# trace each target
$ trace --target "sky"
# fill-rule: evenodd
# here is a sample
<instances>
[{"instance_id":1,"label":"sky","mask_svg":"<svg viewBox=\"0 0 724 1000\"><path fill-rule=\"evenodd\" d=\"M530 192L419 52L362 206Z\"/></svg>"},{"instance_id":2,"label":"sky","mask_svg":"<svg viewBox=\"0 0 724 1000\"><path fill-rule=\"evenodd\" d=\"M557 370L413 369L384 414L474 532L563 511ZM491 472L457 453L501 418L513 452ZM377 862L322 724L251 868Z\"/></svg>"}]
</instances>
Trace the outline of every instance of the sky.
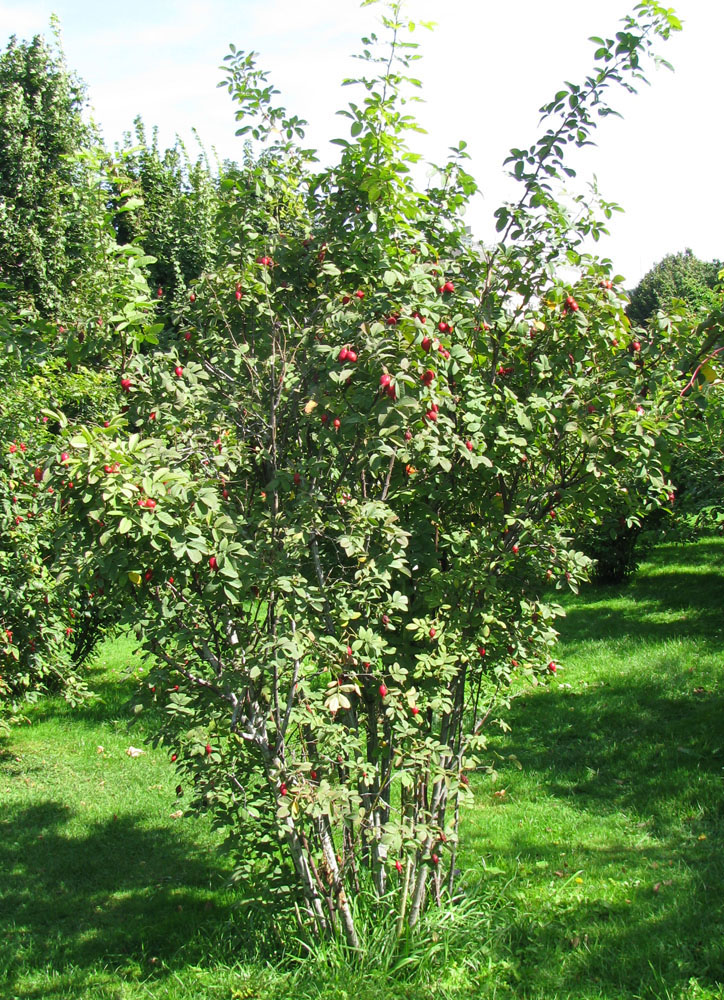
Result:
<instances>
[{"instance_id":1,"label":"sky","mask_svg":"<svg viewBox=\"0 0 724 1000\"><path fill-rule=\"evenodd\" d=\"M306 144L318 149L322 163L336 158L330 138L348 137L348 122L335 112L362 96L340 82L361 69L352 54L361 50L360 37L379 30L380 8L347 0L126 0L120 5L87 0L0 0L0 44L4 47L12 33L23 39L48 32L52 12L59 17L68 65L87 83L91 113L111 148L140 114L148 130L157 125L162 145L171 145L177 133L193 152L195 127L206 149L215 149L220 158L240 159L243 139L235 137L234 107L226 90L218 88L220 67L230 44L257 54L287 109L309 121ZM477 239L495 241L493 211L516 192L502 165L509 148L529 146L539 134L537 109L554 95L563 81L582 82L592 67L592 35L611 37L636 0L407 0L406 15L417 22L436 21L434 32L418 29L409 37L422 45L415 71L423 83L422 102L411 107L427 134L417 137L414 146L428 162L443 163L449 147L466 139L471 158L467 165L481 188L465 219ZM658 46L658 52L674 66L674 72L648 64L650 86L640 85L638 95L615 94L612 103L624 118L607 118L596 132L596 145L577 154L572 192L583 192L594 177L603 197L625 208L610 221L611 236L597 244L596 253L610 258L629 289L664 255L690 248L700 259L724 259L724 111L720 81L720 47L724 32L724 0L665 0L684 22L684 30Z\"/></svg>"}]
</instances>

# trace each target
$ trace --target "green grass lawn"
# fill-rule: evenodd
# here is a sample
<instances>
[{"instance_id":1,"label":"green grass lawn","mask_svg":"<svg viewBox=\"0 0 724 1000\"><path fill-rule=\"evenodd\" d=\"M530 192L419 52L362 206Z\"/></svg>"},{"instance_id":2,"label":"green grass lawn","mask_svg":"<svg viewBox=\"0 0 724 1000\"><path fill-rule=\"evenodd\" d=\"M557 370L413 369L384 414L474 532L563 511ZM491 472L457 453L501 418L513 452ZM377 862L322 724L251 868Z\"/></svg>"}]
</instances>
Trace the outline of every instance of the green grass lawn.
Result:
<instances>
[{"instance_id":1,"label":"green grass lawn","mask_svg":"<svg viewBox=\"0 0 724 1000\"><path fill-rule=\"evenodd\" d=\"M54 700L30 709L29 722L0 743L0 996L4 1000L105 1000L247 998L458 1000L465 998L707 1000L724 999L724 539L708 539L684 546L660 545L632 583L620 589L590 589L567 603L557 677L545 688L520 690L511 713L512 733L491 746L501 759L497 783L481 776L475 783L476 801L463 820L465 901L429 932L426 946L411 946L391 971L374 952L362 969L351 970L333 948L300 962L263 928L251 928L227 885L228 866L217 848L221 838L207 823L186 818L168 757L144 742L153 721L143 714L133 723L126 704L144 678L132 644L124 639L104 647L93 668L98 700L74 710ZM125 754L130 745L145 750L136 758ZM507 761L515 754L522 770Z\"/></svg>"}]
</instances>

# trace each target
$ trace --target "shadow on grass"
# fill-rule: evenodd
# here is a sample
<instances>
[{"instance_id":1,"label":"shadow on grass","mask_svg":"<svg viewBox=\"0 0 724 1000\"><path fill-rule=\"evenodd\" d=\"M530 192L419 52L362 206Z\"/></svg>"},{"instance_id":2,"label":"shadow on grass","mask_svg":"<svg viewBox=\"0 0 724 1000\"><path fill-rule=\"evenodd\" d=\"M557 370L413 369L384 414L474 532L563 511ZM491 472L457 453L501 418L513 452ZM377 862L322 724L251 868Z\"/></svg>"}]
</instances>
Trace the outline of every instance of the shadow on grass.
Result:
<instances>
[{"instance_id":1,"label":"shadow on grass","mask_svg":"<svg viewBox=\"0 0 724 1000\"><path fill-rule=\"evenodd\" d=\"M57 801L47 800L28 807L6 810L0 824L0 926L4 935L0 957L0 980L15 981L23 972L51 967L58 973L69 967L93 971L108 965L130 975L164 975L166 967L176 965L181 955L184 963L208 962L211 954L222 960L236 961L259 950L253 928L232 928L235 918L230 895L223 890L228 873L179 830L172 838L165 828L150 829L142 816L125 814L97 824L91 833L75 837L69 827L74 818L70 808Z\"/></svg>"},{"instance_id":2,"label":"shadow on grass","mask_svg":"<svg viewBox=\"0 0 724 1000\"><path fill-rule=\"evenodd\" d=\"M516 699L509 718L513 734L504 742L504 754L514 753L524 767L520 777L509 775L510 805L496 804L496 809L515 807L517 781L531 817L545 816L540 829L530 829L535 820L511 820L503 849L494 848L496 863L519 874L511 885L516 898L509 914L508 945L516 973L516 996L685 999L700 996L689 980L724 996L724 682L721 608L724 604L724 573L711 572L724 548L700 543L691 554L656 551L651 575L638 578L625 588L588 590L570 608L562 629L567 642L584 644L575 685L557 684ZM611 658L611 640L648 646L643 669L619 653L620 674L613 669L586 687L582 659ZM471 849L490 854L490 841L482 825L467 839ZM709 656L706 671L681 660L691 650ZM646 619L651 609L677 620ZM672 646L670 639L689 641Z\"/></svg>"}]
</instances>

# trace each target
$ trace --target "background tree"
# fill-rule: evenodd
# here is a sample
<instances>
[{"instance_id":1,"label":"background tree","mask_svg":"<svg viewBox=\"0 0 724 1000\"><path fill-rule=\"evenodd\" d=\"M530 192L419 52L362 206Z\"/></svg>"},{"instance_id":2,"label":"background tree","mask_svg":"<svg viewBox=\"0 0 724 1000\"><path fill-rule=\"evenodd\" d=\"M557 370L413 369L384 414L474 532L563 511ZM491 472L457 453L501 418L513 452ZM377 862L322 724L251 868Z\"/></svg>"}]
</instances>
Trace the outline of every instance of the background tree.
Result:
<instances>
[{"instance_id":1,"label":"background tree","mask_svg":"<svg viewBox=\"0 0 724 1000\"><path fill-rule=\"evenodd\" d=\"M124 211L113 220L120 244L137 243L153 260L148 267L152 291L166 303L217 262L220 238L220 191L223 184L223 167L214 175L204 153L194 161L179 139L174 146L162 152L158 145L158 131L154 128L150 142L141 120L136 118L134 135L127 136L125 146L117 152L111 177L114 194L121 193L121 206L126 207L129 192L135 196L137 203L133 211Z\"/></svg>"},{"instance_id":2,"label":"background tree","mask_svg":"<svg viewBox=\"0 0 724 1000\"><path fill-rule=\"evenodd\" d=\"M99 191L93 166L84 157L99 144L94 128L84 121L85 92L82 84L67 68L56 34L54 45L37 35L29 44L13 37L0 57L0 280L10 283L41 316L57 318L62 304L74 295L74 281L82 280L85 271L93 268L98 253L99 225L104 213L103 194Z\"/></svg>"},{"instance_id":3,"label":"background tree","mask_svg":"<svg viewBox=\"0 0 724 1000\"><path fill-rule=\"evenodd\" d=\"M658 310L668 312L675 300L682 300L690 311L711 310L717 305L716 289L718 282L718 273L723 267L720 261L701 261L688 249L683 252L667 255L648 272L631 293L627 314L633 323L645 327Z\"/></svg>"}]
</instances>

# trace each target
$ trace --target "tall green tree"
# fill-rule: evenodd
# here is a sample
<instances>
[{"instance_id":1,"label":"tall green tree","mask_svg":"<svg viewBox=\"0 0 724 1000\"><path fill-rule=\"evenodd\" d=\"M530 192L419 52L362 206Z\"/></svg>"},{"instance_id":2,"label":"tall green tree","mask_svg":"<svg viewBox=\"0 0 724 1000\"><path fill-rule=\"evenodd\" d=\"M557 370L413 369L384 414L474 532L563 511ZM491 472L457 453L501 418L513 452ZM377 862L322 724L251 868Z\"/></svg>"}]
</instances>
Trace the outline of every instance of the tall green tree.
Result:
<instances>
[{"instance_id":1,"label":"tall green tree","mask_svg":"<svg viewBox=\"0 0 724 1000\"><path fill-rule=\"evenodd\" d=\"M134 122L134 133L127 136L125 146L118 151L110 178L113 196L120 194L123 207L130 192L139 201L134 210L121 213L113 219L120 244L137 243L152 260L149 264L149 277L156 296L167 302L217 263L220 244L220 191L223 181L222 167L214 174L205 153L193 160L180 140L163 152L158 145L158 131L154 128L150 140L140 118Z\"/></svg>"},{"instance_id":2,"label":"tall green tree","mask_svg":"<svg viewBox=\"0 0 724 1000\"><path fill-rule=\"evenodd\" d=\"M38 35L29 43L12 38L0 58L0 280L11 284L24 301L44 317L58 318L63 304L76 293L74 282L80 281L98 254L104 215L104 198L97 183L94 165L86 156L99 145L94 128L84 120L85 90L78 78L68 70L57 36L53 44Z\"/></svg>"},{"instance_id":3,"label":"tall green tree","mask_svg":"<svg viewBox=\"0 0 724 1000\"><path fill-rule=\"evenodd\" d=\"M627 312L632 322L637 325L646 326L658 310L668 311L675 300L682 300L686 307L693 312L712 309L717 305L716 287L718 283L718 274L723 265L720 261L703 261L696 257L689 248L682 252L667 255L649 270L632 292Z\"/></svg>"}]
</instances>

